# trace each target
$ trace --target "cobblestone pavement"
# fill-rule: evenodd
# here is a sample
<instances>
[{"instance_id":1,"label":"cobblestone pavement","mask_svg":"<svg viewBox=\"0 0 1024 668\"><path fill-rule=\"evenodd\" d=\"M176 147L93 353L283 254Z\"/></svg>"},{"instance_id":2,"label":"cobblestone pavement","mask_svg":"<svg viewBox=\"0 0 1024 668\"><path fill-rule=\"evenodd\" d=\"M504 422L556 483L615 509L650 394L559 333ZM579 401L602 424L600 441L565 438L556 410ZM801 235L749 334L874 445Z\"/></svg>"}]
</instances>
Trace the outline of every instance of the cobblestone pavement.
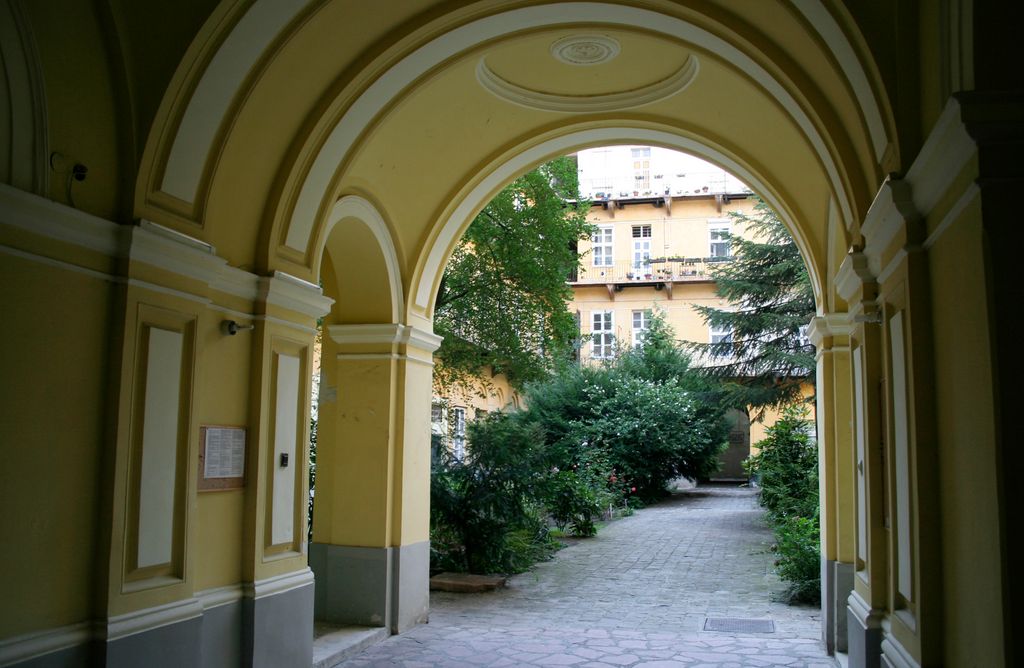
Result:
<instances>
[{"instance_id":1,"label":"cobblestone pavement","mask_svg":"<svg viewBox=\"0 0 1024 668\"><path fill-rule=\"evenodd\" d=\"M771 600L784 587L771 571L770 532L761 521L754 492L745 488L710 486L678 492L672 499L605 526L597 537L577 541L531 572L512 577L506 590L482 594L432 593L430 623L386 640L341 665L352 666L454 667L459 666L575 666L580 668L626 666L649 668L740 668L748 666L833 667L820 642L819 609L812 607L793 607ZM775 633L733 633L702 631L706 617L758 618L774 620Z\"/></svg>"}]
</instances>

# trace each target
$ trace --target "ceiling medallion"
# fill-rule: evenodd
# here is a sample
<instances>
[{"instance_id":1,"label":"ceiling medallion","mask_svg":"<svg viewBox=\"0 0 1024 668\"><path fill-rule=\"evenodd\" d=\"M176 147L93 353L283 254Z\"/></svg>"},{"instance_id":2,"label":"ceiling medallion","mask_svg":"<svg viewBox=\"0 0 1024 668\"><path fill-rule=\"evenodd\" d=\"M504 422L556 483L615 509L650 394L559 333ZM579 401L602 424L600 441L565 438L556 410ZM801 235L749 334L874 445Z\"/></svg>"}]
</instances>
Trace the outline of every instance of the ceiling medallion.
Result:
<instances>
[{"instance_id":1,"label":"ceiling medallion","mask_svg":"<svg viewBox=\"0 0 1024 668\"><path fill-rule=\"evenodd\" d=\"M562 62L570 65L585 66L601 64L614 59L620 51L620 44L614 39L606 36L596 35L575 35L556 40L549 49L553 57Z\"/></svg>"},{"instance_id":2,"label":"ceiling medallion","mask_svg":"<svg viewBox=\"0 0 1024 668\"><path fill-rule=\"evenodd\" d=\"M537 90L518 85L505 79L488 67L484 58L479 60L476 71L477 79L481 86L504 101L531 109L552 112L575 113L594 113L619 111L638 107L662 101L682 91L693 82L699 71L699 63L695 55L690 54L680 68L666 78L625 90L586 95L566 95Z\"/></svg>"}]
</instances>

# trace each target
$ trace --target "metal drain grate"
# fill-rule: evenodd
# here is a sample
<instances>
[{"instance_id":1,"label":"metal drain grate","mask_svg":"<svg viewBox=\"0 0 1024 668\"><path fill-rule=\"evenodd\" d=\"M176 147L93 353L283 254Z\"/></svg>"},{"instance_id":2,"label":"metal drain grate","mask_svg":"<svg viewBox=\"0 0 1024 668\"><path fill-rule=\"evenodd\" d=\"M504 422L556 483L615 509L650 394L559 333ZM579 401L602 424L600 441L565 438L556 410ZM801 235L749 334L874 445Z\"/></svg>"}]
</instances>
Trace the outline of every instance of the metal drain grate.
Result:
<instances>
[{"instance_id":1,"label":"metal drain grate","mask_svg":"<svg viewBox=\"0 0 1024 668\"><path fill-rule=\"evenodd\" d=\"M747 633L774 633L774 622L770 619L726 618L709 618L705 618L704 630L709 631Z\"/></svg>"}]
</instances>

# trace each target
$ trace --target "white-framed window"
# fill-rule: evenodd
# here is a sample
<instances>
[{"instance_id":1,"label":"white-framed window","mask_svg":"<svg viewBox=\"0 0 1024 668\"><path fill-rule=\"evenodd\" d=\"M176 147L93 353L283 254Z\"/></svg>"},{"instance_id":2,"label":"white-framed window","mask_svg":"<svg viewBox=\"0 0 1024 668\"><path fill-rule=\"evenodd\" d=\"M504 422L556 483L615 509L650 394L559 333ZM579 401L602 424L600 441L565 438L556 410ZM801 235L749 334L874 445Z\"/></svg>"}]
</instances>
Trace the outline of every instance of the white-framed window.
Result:
<instances>
[{"instance_id":1,"label":"white-framed window","mask_svg":"<svg viewBox=\"0 0 1024 668\"><path fill-rule=\"evenodd\" d=\"M611 311L596 311L592 313L592 345L591 352L593 358L602 359L606 359L612 357L613 353L614 337L614 313Z\"/></svg>"},{"instance_id":2,"label":"white-framed window","mask_svg":"<svg viewBox=\"0 0 1024 668\"><path fill-rule=\"evenodd\" d=\"M731 327L718 325L709 325L709 338L711 344L726 343L732 342L733 334Z\"/></svg>"},{"instance_id":3,"label":"white-framed window","mask_svg":"<svg viewBox=\"0 0 1024 668\"><path fill-rule=\"evenodd\" d=\"M612 266L613 262L613 225L603 225L598 227L592 236L592 246L593 266Z\"/></svg>"},{"instance_id":4,"label":"white-framed window","mask_svg":"<svg viewBox=\"0 0 1024 668\"><path fill-rule=\"evenodd\" d=\"M634 348L639 348L644 344L645 338L650 325L652 311L648 309L644 310L634 310L632 313L632 344Z\"/></svg>"},{"instance_id":5,"label":"white-framed window","mask_svg":"<svg viewBox=\"0 0 1024 668\"><path fill-rule=\"evenodd\" d=\"M639 147L637 148L631 148L631 157L635 159L649 159L651 156L651 147Z\"/></svg>"},{"instance_id":6,"label":"white-framed window","mask_svg":"<svg viewBox=\"0 0 1024 668\"><path fill-rule=\"evenodd\" d=\"M466 409L461 407L457 407L453 409L454 424L453 443L453 454L457 460L461 460L465 457L466 435Z\"/></svg>"},{"instance_id":7,"label":"white-framed window","mask_svg":"<svg viewBox=\"0 0 1024 668\"><path fill-rule=\"evenodd\" d=\"M728 220L713 220L708 223L709 237L709 257L714 258L726 258L731 257L731 242L729 241L730 223Z\"/></svg>"},{"instance_id":8,"label":"white-framed window","mask_svg":"<svg viewBox=\"0 0 1024 668\"><path fill-rule=\"evenodd\" d=\"M633 270L637 277L651 272L650 264L651 250L651 225L638 225L632 227L633 249L633 253L632 262Z\"/></svg>"}]
</instances>

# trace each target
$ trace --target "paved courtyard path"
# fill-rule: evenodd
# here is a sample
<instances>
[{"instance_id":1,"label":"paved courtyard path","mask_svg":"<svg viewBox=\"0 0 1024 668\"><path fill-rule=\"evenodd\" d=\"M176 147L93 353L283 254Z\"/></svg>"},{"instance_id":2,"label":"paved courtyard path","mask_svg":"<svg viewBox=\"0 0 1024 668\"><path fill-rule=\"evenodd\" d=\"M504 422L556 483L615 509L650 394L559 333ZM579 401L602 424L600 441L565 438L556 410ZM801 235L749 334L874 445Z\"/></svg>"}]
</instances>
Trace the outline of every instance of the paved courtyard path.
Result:
<instances>
[{"instance_id":1,"label":"paved courtyard path","mask_svg":"<svg viewBox=\"0 0 1024 668\"><path fill-rule=\"evenodd\" d=\"M459 666L576 666L580 668L623 666L643 667L738 668L749 666L830 667L837 665L824 652L820 639L819 609L812 607L793 607L772 600L784 587L772 572L771 533L761 521L754 491L741 487L709 486L677 492L671 499L605 526L595 538L578 540L532 571L511 578L506 589L486 594L432 593L430 621L402 635L389 638L341 665L350 666L454 667ZM772 619L773 633L704 631L705 618Z\"/></svg>"}]
</instances>

